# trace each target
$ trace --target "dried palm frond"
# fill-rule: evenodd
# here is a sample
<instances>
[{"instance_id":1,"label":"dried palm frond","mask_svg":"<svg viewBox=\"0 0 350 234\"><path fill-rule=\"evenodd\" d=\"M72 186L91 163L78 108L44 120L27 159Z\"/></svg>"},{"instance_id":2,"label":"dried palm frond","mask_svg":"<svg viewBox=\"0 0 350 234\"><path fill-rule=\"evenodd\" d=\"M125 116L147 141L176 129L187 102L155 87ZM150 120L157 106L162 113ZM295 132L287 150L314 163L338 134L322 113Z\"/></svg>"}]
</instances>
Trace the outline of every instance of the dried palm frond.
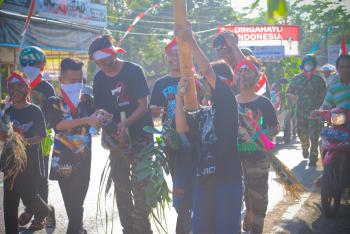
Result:
<instances>
[{"instance_id":1,"label":"dried palm frond","mask_svg":"<svg viewBox=\"0 0 350 234\"><path fill-rule=\"evenodd\" d=\"M294 198L296 199L300 199L301 193L303 193L305 190L304 186L302 185L294 175L292 171L290 171L288 167L279 160L273 153L269 152L269 156L271 160L271 164L273 168L276 173L278 179L284 190Z\"/></svg>"},{"instance_id":2,"label":"dried palm frond","mask_svg":"<svg viewBox=\"0 0 350 234\"><path fill-rule=\"evenodd\" d=\"M12 191L15 180L20 173L24 171L27 165L27 161L26 146L22 136L18 133L13 131L12 124L8 116L4 116L3 118L0 118L0 126L2 131L6 132L9 137L6 142L2 142L1 147L1 153L7 153L5 163L6 172L4 176L4 180L11 179L11 184L10 188Z\"/></svg>"}]
</instances>

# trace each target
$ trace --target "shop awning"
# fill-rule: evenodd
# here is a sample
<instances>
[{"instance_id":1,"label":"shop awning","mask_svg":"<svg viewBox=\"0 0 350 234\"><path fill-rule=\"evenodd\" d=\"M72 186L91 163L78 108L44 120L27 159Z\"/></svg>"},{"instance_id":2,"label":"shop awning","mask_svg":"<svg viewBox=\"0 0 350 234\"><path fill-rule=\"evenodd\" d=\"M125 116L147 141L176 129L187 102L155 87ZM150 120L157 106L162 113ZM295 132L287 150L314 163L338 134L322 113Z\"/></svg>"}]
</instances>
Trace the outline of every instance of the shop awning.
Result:
<instances>
[{"instance_id":1,"label":"shop awning","mask_svg":"<svg viewBox=\"0 0 350 234\"><path fill-rule=\"evenodd\" d=\"M54 51L76 52L81 53L86 53L91 42L99 35L103 33L103 29L61 21L45 19L33 16L25 38L24 46L29 45L33 45L38 46L45 50ZM27 16L3 10L0 10L0 46L11 47L19 47L21 38L20 36Z\"/></svg>"}]
</instances>

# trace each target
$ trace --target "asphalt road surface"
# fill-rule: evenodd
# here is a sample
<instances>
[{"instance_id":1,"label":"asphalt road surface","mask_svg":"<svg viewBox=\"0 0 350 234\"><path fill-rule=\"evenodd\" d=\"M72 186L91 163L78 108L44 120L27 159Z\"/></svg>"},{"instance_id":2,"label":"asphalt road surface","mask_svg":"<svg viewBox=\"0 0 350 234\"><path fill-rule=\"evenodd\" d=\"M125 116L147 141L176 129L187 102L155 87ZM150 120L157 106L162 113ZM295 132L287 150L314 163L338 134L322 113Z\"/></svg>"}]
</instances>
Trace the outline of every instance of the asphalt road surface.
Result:
<instances>
[{"instance_id":1,"label":"asphalt road surface","mask_svg":"<svg viewBox=\"0 0 350 234\"><path fill-rule=\"evenodd\" d=\"M327 219L321 215L319 189L314 186L314 181L321 173L322 169L320 165L310 168L307 165L307 160L304 160L301 153L299 142L295 141L290 144L280 144L277 148L277 156L281 160L292 170L297 177L306 187L306 191L298 201L291 198L285 194L282 188L277 182L275 174L271 168L269 182L269 202L268 211L265 224L264 233L350 233L350 222L345 220L350 220L350 205L346 202L343 203L341 214L339 218L332 220ZM89 233L97 234L104 233L108 225L108 233L122 233L122 229L119 220L116 206L113 213L113 194L102 198L101 205L102 214L99 214L97 209L98 191L100 180L100 176L108 156L108 152L101 147L100 142L100 138L96 137L93 141L93 153L91 177L89 190L85 201L84 226ZM36 234L53 233L64 234L67 226L67 219L61 194L57 182L50 180L49 195L49 202L55 206L56 210L56 214L57 226L55 230L44 230L35 232ZM166 212L166 220L169 233L175 233L175 228L176 214L173 208L169 207ZM2 205L0 205L0 233L4 233ZM2 182L0 178L0 204L2 204ZM21 233L32 233L23 228ZM112 220L114 220L113 225L113 232L111 232ZM104 217L107 210L108 218ZM158 233L154 227L154 232ZM20 210L23 210L22 205Z\"/></svg>"}]
</instances>

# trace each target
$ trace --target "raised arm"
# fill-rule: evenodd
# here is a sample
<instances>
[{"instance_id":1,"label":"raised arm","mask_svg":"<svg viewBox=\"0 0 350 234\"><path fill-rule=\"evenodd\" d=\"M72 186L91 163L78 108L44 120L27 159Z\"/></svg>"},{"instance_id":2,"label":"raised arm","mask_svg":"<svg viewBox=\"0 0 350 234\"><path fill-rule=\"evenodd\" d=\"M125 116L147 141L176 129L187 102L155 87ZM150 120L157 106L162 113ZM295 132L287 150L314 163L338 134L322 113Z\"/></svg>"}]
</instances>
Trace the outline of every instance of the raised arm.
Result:
<instances>
[{"instance_id":1,"label":"raised arm","mask_svg":"<svg viewBox=\"0 0 350 234\"><path fill-rule=\"evenodd\" d=\"M234 58L237 64L244 59L246 58L238 46L238 39L236 35L228 32L222 32L222 34L225 39L225 44L226 46L230 51L233 55Z\"/></svg>"},{"instance_id":2,"label":"raised arm","mask_svg":"<svg viewBox=\"0 0 350 234\"><path fill-rule=\"evenodd\" d=\"M176 26L175 29L175 33L176 37L181 38L181 40L185 41L190 46L192 50L193 56L198 65L203 76L205 76L209 83L212 88L215 88L216 77L215 73L210 64L209 60L204 53L200 48L195 38L190 24L184 27L182 26Z\"/></svg>"}]
</instances>

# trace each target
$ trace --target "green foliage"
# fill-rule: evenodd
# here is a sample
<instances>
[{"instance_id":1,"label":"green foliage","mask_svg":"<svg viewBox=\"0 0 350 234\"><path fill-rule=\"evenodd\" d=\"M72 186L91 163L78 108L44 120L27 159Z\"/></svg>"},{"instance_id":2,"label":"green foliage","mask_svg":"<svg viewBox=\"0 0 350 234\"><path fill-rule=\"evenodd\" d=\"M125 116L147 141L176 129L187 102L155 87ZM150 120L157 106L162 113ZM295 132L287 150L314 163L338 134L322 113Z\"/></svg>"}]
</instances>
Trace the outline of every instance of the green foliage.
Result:
<instances>
[{"instance_id":1,"label":"green foliage","mask_svg":"<svg viewBox=\"0 0 350 234\"><path fill-rule=\"evenodd\" d=\"M149 126L144 127L144 131L153 134L160 134L160 136L156 137L156 142L150 144L141 151L141 159L136 166L136 178L139 183L144 183L145 185L146 198L147 204L152 208L151 216L155 222L157 230L162 233L167 231L165 219L165 207L169 205L171 201L170 192L165 178L165 174L169 175L170 171L168 164L168 158L166 154L168 147L174 150L178 150L181 146L181 140L179 135L168 124L164 124L161 131ZM162 224L165 223L165 226Z\"/></svg>"},{"instance_id":2,"label":"green foliage","mask_svg":"<svg viewBox=\"0 0 350 234\"><path fill-rule=\"evenodd\" d=\"M288 23L293 24L300 25L301 32L300 35L301 47L301 54L306 54L312 48L314 44L321 40L321 38L327 30L329 26L333 26L333 30L324 41L315 53L320 64L327 63L327 53L326 46L329 45L340 44L342 35L346 35L346 40L350 42L350 13L346 8L344 3L340 1L326 0L316 0L309 2L298 0L290 3L288 17Z\"/></svg>"},{"instance_id":3,"label":"green foliage","mask_svg":"<svg viewBox=\"0 0 350 234\"><path fill-rule=\"evenodd\" d=\"M113 157L113 155L110 155L105 164L105 165L101 174L98 192L97 210L96 215L96 220L100 217L105 226L105 233L108 233L108 227L109 227L108 223L109 217L106 206L107 200L109 196L112 183L112 179L115 174L116 167L117 163L117 158L121 158L126 157L123 152L117 149L115 149L115 154L114 156L118 155L118 157ZM111 233L113 233L113 226L114 222L113 216L114 212L115 190L113 193L112 222ZM105 210L102 214L101 204L104 201Z\"/></svg>"},{"instance_id":4,"label":"green foliage","mask_svg":"<svg viewBox=\"0 0 350 234\"><path fill-rule=\"evenodd\" d=\"M285 0L267 0L267 14L270 25L271 24L275 23L276 19L277 19L280 17L284 17L284 19L287 15L287 4ZM253 3L256 4L256 3L257 2Z\"/></svg>"},{"instance_id":5,"label":"green foliage","mask_svg":"<svg viewBox=\"0 0 350 234\"><path fill-rule=\"evenodd\" d=\"M288 89L288 85L293 77L295 77L295 76L302 71L300 71L301 59L297 57L286 57L278 63L274 62L264 63L264 64L266 68L266 72L265 70L270 85L274 83L279 83L279 85L282 78L283 78L288 80L288 84L285 84L281 85L281 97L282 105L286 108L290 108L287 100L286 95Z\"/></svg>"}]
</instances>

